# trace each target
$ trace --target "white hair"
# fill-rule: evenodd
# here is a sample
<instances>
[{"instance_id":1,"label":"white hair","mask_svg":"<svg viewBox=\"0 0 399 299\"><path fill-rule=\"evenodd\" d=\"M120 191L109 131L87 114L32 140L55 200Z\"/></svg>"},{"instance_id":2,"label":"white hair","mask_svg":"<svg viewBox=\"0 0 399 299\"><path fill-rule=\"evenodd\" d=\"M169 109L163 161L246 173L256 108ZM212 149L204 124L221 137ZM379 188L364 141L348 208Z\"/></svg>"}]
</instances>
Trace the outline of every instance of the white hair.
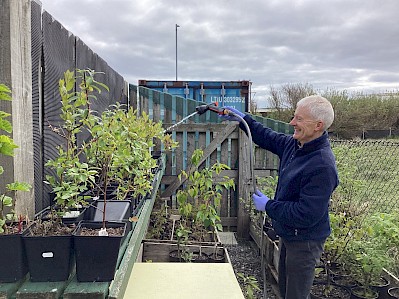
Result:
<instances>
[{"instance_id":1,"label":"white hair","mask_svg":"<svg viewBox=\"0 0 399 299\"><path fill-rule=\"evenodd\" d=\"M332 124L334 119L334 111L332 106L330 102L325 98L321 96L317 95L313 95L301 99L297 104L297 107L302 107L308 109L311 115L315 120L319 120L323 122L324 126L323 130L327 130Z\"/></svg>"}]
</instances>

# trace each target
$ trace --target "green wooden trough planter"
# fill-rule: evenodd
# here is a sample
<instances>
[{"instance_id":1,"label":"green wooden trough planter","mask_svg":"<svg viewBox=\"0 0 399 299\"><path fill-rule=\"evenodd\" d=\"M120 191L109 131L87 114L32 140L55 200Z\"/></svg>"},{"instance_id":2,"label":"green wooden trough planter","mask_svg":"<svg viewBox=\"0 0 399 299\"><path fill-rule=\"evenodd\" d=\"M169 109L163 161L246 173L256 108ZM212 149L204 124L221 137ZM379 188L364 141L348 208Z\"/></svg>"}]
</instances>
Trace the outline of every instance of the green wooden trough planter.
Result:
<instances>
[{"instance_id":1,"label":"green wooden trough planter","mask_svg":"<svg viewBox=\"0 0 399 299\"><path fill-rule=\"evenodd\" d=\"M119 298L123 298L128 282L129 277L137 257L148 226L150 216L161 180L165 170L165 157L163 154L163 167L159 169L156 175L157 181L151 194L143 203L141 207L137 212L137 221L132 223L132 229L127 234L119 249L118 258L116 264L116 270L112 281L100 282L79 282L76 273L76 268L73 269L68 279L64 281L48 282L33 282L29 280L29 274L16 282L0 283L0 298L9 299L22 298L43 298L54 299L58 298L71 299L92 298L90 299Z\"/></svg>"}]
</instances>

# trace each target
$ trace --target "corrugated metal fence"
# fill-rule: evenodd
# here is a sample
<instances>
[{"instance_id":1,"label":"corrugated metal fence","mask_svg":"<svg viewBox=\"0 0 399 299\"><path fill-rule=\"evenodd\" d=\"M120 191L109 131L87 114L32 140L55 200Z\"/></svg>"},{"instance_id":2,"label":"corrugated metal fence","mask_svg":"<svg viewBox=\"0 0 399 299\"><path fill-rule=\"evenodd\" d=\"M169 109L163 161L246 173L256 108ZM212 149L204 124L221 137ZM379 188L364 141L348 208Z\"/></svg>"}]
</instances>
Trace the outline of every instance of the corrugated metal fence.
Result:
<instances>
[{"instance_id":1,"label":"corrugated metal fence","mask_svg":"<svg viewBox=\"0 0 399 299\"><path fill-rule=\"evenodd\" d=\"M34 166L36 212L49 205L49 186L42 184L46 174L50 174L44 165L49 159L54 158L57 153L56 147L64 142L61 137L53 132L48 125L58 126L61 121L60 117L61 107L58 83L66 70L85 69L91 69L105 74L99 74L97 80L110 87L110 92L105 91L97 96L97 100L93 102L91 108L100 113L107 109L109 105L118 101L127 104L127 84L123 77L114 70L100 57L95 53L76 36L67 30L46 11L42 12L41 5L35 1L31 1L32 71L34 146ZM88 136L81 135L80 140L84 139Z\"/></svg>"}]
</instances>

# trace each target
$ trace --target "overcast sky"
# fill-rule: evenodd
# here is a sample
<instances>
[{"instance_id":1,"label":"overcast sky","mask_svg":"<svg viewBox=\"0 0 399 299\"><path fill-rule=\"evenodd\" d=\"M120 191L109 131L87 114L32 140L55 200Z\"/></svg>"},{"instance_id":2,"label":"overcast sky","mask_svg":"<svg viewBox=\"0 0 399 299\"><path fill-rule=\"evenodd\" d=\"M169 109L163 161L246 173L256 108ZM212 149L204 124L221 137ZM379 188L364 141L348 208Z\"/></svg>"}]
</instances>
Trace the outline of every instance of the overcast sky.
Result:
<instances>
[{"instance_id":1,"label":"overcast sky","mask_svg":"<svg viewBox=\"0 0 399 299\"><path fill-rule=\"evenodd\" d=\"M47 11L67 29L82 40L130 83L137 84L139 79L156 80L175 80L176 46L175 24L179 25L177 34L178 80L219 81L249 80L253 82L252 88L253 94L260 107L265 107L270 86L278 87L284 84L308 84L321 91L328 89L369 92L395 91L399 90L399 24L398 20L399 0L204 0L41 0L43 9Z\"/></svg>"}]
</instances>

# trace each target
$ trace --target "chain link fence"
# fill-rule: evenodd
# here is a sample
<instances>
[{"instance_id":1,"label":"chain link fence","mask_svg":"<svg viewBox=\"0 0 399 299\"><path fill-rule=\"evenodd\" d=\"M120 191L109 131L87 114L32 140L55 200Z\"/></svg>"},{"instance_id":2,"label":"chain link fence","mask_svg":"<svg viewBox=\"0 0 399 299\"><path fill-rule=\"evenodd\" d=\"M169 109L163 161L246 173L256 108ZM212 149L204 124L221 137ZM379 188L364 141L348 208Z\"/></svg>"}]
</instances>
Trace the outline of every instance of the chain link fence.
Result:
<instances>
[{"instance_id":1,"label":"chain link fence","mask_svg":"<svg viewBox=\"0 0 399 299\"><path fill-rule=\"evenodd\" d=\"M337 204L347 204L350 208L355 210L355 215L364 215L364 217L373 213L399 211L399 140L346 140L342 141L332 140L331 144L336 157L340 180L340 184L333 198Z\"/></svg>"},{"instance_id":2,"label":"chain link fence","mask_svg":"<svg viewBox=\"0 0 399 299\"><path fill-rule=\"evenodd\" d=\"M348 243L357 244L359 250L356 254L357 258L368 256L370 263L375 267L382 265L397 277L399 276L399 140L350 140L340 141L332 140L331 144L336 157L340 183L332 197L331 204L331 219L333 230L332 237L327 240L326 247L330 245L337 250L340 246L347 251ZM355 236L361 232L359 239ZM364 258L358 261L365 263Z\"/></svg>"}]
</instances>

